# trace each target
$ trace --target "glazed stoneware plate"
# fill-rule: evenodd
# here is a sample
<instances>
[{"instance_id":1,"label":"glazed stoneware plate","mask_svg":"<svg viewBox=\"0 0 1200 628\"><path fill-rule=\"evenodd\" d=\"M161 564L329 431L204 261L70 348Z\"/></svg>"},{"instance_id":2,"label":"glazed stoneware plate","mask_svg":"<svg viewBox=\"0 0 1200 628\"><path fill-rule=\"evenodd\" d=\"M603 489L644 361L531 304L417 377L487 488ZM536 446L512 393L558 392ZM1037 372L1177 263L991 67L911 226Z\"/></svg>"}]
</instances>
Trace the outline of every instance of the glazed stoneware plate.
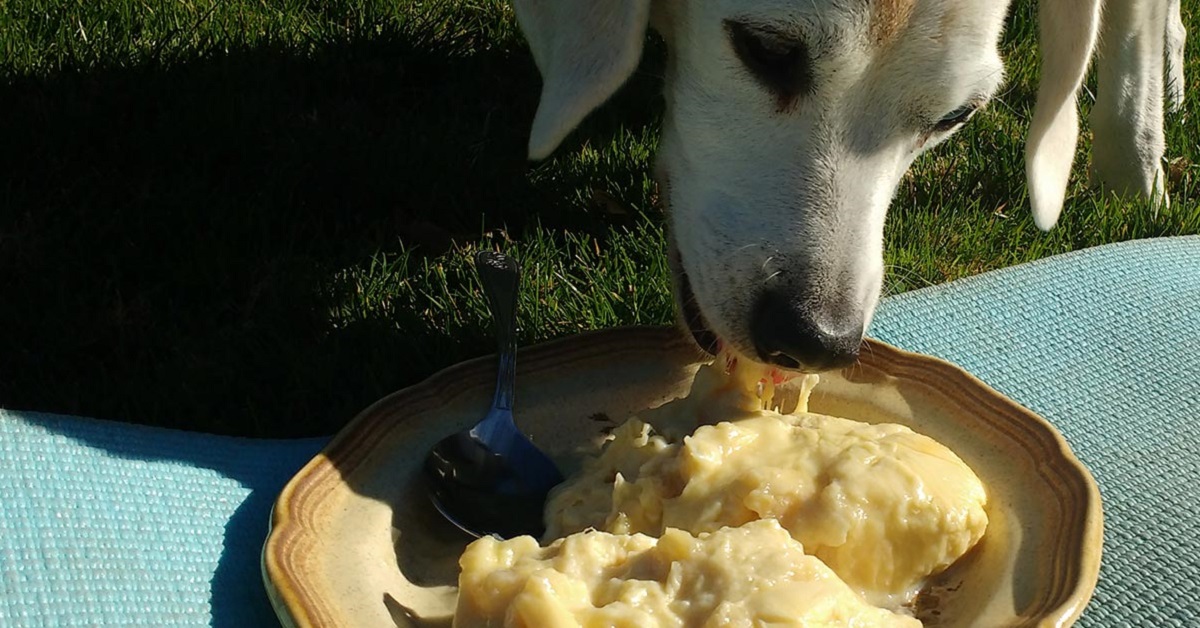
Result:
<instances>
[{"instance_id":1,"label":"glazed stoneware plate","mask_svg":"<svg viewBox=\"0 0 1200 628\"><path fill-rule=\"evenodd\" d=\"M1090 598L1099 573L1102 538L1102 509L1097 485L1058 432L1045 421L948 362L871 342L854 369L823 375L809 403L811 411L871 422L900 422L945 444L973 468L988 489L990 526L979 546L922 590L914 613L929 626L1065 626L1075 621ZM426 497L420 471L427 450L442 437L475 423L490 405L495 377L494 357L458 364L415 386L394 393L365 410L287 484L276 503L263 559L265 586L285 626L450 626L456 598L457 558L471 539L443 520ZM606 431L632 414L684 394L704 356L674 328L615 328L523 349L518 360L517 421L569 473L585 449L594 447Z\"/></svg>"}]
</instances>

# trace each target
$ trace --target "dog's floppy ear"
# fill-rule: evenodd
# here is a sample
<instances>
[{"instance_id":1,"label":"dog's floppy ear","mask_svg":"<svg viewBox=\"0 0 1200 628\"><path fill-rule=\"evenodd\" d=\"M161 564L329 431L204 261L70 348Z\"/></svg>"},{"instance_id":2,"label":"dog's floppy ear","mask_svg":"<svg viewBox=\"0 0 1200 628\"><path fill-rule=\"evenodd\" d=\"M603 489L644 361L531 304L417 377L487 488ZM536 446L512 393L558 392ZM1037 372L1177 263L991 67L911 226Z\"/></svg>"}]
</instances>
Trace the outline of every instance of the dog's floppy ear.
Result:
<instances>
[{"instance_id":1,"label":"dog's floppy ear","mask_svg":"<svg viewBox=\"0 0 1200 628\"><path fill-rule=\"evenodd\" d=\"M1030 198L1035 222L1040 229L1048 230L1054 226L1061 212L1077 143L1079 119L1076 104L1076 97L1088 68L1096 42L1101 6L1100 0L1043 0L1038 6L1042 70L1038 94L1026 147L1026 171Z\"/></svg>"},{"instance_id":2,"label":"dog's floppy ear","mask_svg":"<svg viewBox=\"0 0 1200 628\"><path fill-rule=\"evenodd\" d=\"M587 114L607 100L632 74L640 59L649 19L650 0L512 0L515 12L543 78L541 100L533 123L529 144L529 158L540 159L547 157Z\"/></svg>"}]
</instances>

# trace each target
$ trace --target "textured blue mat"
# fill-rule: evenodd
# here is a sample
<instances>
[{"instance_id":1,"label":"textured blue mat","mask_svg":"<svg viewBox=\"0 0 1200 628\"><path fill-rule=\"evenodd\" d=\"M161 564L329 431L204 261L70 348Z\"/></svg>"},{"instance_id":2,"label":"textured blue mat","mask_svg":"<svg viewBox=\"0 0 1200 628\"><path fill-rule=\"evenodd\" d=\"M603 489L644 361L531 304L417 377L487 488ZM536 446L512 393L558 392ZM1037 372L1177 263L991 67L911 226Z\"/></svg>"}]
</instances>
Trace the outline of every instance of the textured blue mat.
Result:
<instances>
[{"instance_id":1,"label":"textured blue mat","mask_svg":"<svg viewBox=\"0 0 1200 628\"><path fill-rule=\"evenodd\" d=\"M207 435L60 416L0 411L0 626L279 626L262 585L259 562L271 505L282 486L328 440L260 441Z\"/></svg>"},{"instance_id":2,"label":"textured blue mat","mask_svg":"<svg viewBox=\"0 0 1200 628\"><path fill-rule=\"evenodd\" d=\"M1200 237L1122 243L1058 257L891 298L882 305L871 335L902 347L950 359L1055 423L1097 478L1106 503L1106 542L1100 586L1080 626L1200 626L1200 444L1193 432L1200 416ZM179 432L67 417L0 410L0 626L259 626L276 624L260 582L259 557L271 503L283 484L326 440L258 441Z\"/></svg>"},{"instance_id":3,"label":"textured blue mat","mask_svg":"<svg viewBox=\"0 0 1200 628\"><path fill-rule=\"evenodd\" d=\"M939 356L955 363L1052 422L1095 476L1105 505L1105 542L1100 582L1079 626L1200 627L1200 284L1200 236L1123 243L1081 251L898 296L884 303L870 332L877 338L910 350Z\"/></svg>"}]
</instances>

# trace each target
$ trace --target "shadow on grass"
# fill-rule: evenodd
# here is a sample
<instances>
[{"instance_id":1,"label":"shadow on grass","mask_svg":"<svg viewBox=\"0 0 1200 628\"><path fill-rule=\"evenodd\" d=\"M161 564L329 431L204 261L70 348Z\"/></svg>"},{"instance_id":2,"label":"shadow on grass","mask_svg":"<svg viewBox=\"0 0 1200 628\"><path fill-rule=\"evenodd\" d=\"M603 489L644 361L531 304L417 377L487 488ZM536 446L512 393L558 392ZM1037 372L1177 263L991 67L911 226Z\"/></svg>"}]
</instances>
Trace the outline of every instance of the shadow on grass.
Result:
<instances>
[{"instance_id":1,"label":"shadow on grass","mask_svg":"<svg viewBox=\"0 0 1200 628\"><path fill-rule=\"evenodd\" d=\"M0 85L0 138L0 397L0 405L238 435L295 436L330 433L372 401L457 360L492 350L485 330L461 338L430 327L415 312L335 330L329 323L328 279L339 270L402 247L433 255L499 226L519 234L533 218L550 229L593 229L606 218L565 208L563 181L549 189L532 184L524 147L541 83L527 50L498 48L466 56L438 50L417 50L400 38L383 38L324 46L308 54L266 49L233 51L177 64L64 73L46 79L18 77ZM661 109L652 77L642 76L624 91L581 135L613 136L621 123L651 124Z\"/></svg>"}]
</instances>

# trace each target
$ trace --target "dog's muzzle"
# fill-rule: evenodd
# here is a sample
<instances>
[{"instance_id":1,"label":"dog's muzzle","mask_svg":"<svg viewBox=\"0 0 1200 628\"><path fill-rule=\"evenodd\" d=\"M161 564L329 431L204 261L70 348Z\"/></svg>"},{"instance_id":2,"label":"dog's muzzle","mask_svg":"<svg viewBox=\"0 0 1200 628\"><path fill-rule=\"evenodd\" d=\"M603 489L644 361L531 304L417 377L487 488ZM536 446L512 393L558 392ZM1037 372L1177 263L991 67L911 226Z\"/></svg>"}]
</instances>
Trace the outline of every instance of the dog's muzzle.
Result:
<instances>
[{"instance_id":1,"label":"dog's muzzle","mask_svg":"<svg viewBox=\"0 0 1200 628\"><path fill-rule=\"evenodd\" d=\"M708 326L697 302L688 276L682 265L679 252L672 240L669 244L668 258L673 277L673 282L681 316L681 324L686 328L700 348L711 355L717 355L720 349L719 337Z\"/></svg>"},{"instance_id":2,"label":"dog's muzzle","mask_svg":"<svg viewBox=\"0 0 1200 628\"><path fill-rule=\"evenodd\" d=\"M816 301L796 298L785 290L766 290L758 297L746 323L753 346L749 356L759 362L788 370L810 373L843 368L857 361L863 337L863 324L856 317L837 315L827 312ZM691 335L701 349L715 356L722 348L721 340L708 324L699 305L675 244L669 244L669 259L680 315L680 323Z\"/></svg>"},{"instance_id":3,"label":"dog's muzzle","mask_svg":"<svg viewBox=\"0 0 1200 628\"><path fill-rule=\"evenodd\" d=\"M814 372L843 368L857 361L863 337L863 324L852 317L827 315L820 306L810 301L797 300L793 295L777 290L765 290L758 299L751 314L750 330L758 358L762 362L790 370Z\"/></svg>"}]
</instances>

